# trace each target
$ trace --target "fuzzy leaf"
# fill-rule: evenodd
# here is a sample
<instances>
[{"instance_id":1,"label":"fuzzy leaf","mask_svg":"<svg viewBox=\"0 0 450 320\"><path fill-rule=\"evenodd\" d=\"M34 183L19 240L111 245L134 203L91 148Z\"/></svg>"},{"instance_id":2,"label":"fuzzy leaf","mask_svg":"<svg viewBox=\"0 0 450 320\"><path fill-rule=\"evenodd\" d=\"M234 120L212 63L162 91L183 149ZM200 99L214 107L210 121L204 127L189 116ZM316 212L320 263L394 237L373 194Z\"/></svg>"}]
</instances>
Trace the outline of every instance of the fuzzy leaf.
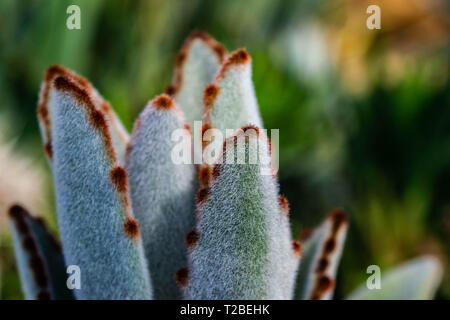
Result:
<instances>
[{"instance_id":1,"label":"fuzzy leaf","mask_svg":"<svg viewBox=\"0 0 450 320\"><path fill-rule=\"evenodd\" d=\"M202 111L203 92L206 85L212 82L223 61L226 56L226 49L208 34L201 31L190 33L176 59L176 65L174 73L172 85L167 88L166 92L172 96L183 111L190 125L193 126L193 122L202 120Z\"/></svg>"},{"instance_id":2,"label":"fuzzy leaf","mask_svg":"<svg viewBox=\"0 0 450 320\"><path fill-rule=\"evenodd\" d=\"M195 193L197 188L194 164L175 163L172 158L172 152L177 146L187 146L186 152L190 160L191 152L191 135L185 128L186 123L180 110L168 95L161 95L152 100L141 114L135 125L133 135L127 152L127 171L129 172L131 197L133 209L142 231L145 251L151 272L155 299L181 299L181 293L175 281L174 274L176 270L186 264L187 252L184 242L184 236L195 225ZM177 129L185 135L186 141L172 141L172 134Z\"/></svg>"},{"instance_id":3,"label":"fuzzy leaf","mask_svg":"<svg viewBox=\"0 0 450 320\"><path fill-rule=\"evenodd\" d=\"M368 289L366 283L361 285L349 295L347 299L354 300L425 300L432 299L441 281L443 271L440 263L434 256L422 256L402 264L381 274L381 289Z\"/></svg>"},{"instance_id":4,"label":"fuzzy leaf","mask_svg":"<svg viewBox=\"0 0 450 320\"><path fill-rule=\"evenodd\" d=\"M113 145L117 155L118 162L121 166L125 164L125 159L126 147L130 139L129 135L127 131L120 120L111 107L108 102L103 99L96 89L92 88L92 95L94 104L98 109L102 110L106 120L107 120L109 127Z\"/></svg>"},{"instance_id":5,"label":"fuzzy leaf","mask_svg":"<svg viewBox=\"0 0 450 320\"><path fill-rule=\"evenodd\" d=\"M184 291L186 299L291 299L292 291L298 254L293 250L290 235L286 233L286 215L282 211L278 203L278 186L274 176L261 173L271 164L265 165L262 159L269 157L267 150L267 138L262 136L257 127L246 127L225 141L223 152L214 168L212 179L209 186L199 190L197 195L198 211L198 228L187 235L187 240L189 251L189 267L177 271L177 279ZM245 141L244 148L233 148L235 140L238 144L241 138ZM257 155L257 161L250 163L250 155ZM247 159L244 165L237 161ZM229 163L228 159L235 159L234 163ZM255 142L259 140L259 149Z\"/></svg>"},{"instance_id":6,"label":"fuzzy leaf","mask_svg":"<svg viewBox=\"0 0 450 320\"><path fill-rule=\"evenodd\" d=\"M295 284L299 262L301 261L300 257L302 254L302 247L300 242L292 239L291 228L289 218L289 205L287 199L283 196L279 196L279 206L281 214L279 223L280 227L275 229L279 233L270 239L274 242L273 247L278 245L279 249L274 251L275 254L273 259L279 259L283 262L279 266L279 284L283 292L282 295L284 299L292 300L294 296ZM291 255L293 251L295 255Z\"/></svg>"},{"instance_id":7,"label":"fuzzy leaf","mask_svg":"<svg viewBox=\"0 0 450 320\"><path fill-rule=\"evenodd\" d=\"M342 210L338 209L333 211L325 221L317 228L312 233L302 244L302 257L299 268L295 293L295 299L315 299L326 300L331 299L333 294L336 274L340 258L345 240L348 223L346 213Z\"/></svg>"},{"instance_id":8,"label":"fuzzy leaf","mask_svg":"<svg viewBox=\"0 0 450 320\"><path fill-rule=\"evenodd\" d=\"M66 275L65 265L60 246L52 234L50 234L42 220L32 216L20 206L16 205L10 208L9 215L11 222L11 228L14 244L17 262L23 290L26 299L30 300L37 299L52 299L56 300L67 299L73 299L72 293L66 286Z\"/></svg>"},{"instance_id":9,"label":"fuzzy leaf","mask_svg":"<svg viewBox=\"0 0 450 320\"><path fill-rule=\"evenodd\" d=\"M262 128L262 121L259 112L255 93L251 77L251 57L243 48L232 53L223 64L215 78L214 82L206 87L204 94L204 123L209 126L218 129L225 134L226 129L235 130L249 124Z\"/></svg>"},{"instance_id":10,"label":"fuzzy leaf","mask_svg":"<svg viewBox=\"0 0 450 320\"><path fill-rule=\"evenodd\" d=\"M129 204L127 172L119 166L110 131L110 125L103 110L96 107L91 89L69 75L56 76L51 83L49 99L52 123L51 130L51 138L53 149L52 165L57 205L59 227L67 265L78 265L81 271L81 289L74 291L78 299L148 299L152 297L148 270L145 260L138 226L132 215Z\"/></svg>"},{"instance_id":11,"label":"fuzzy leaf","mask_svg":"<svg viewBox=\"0 0 450 320\"><path fill-rule=\"evenodd\" d=\"M51 96L50 94L51 84L54 79L59 76L64 76L71 79L81 88L82 88L91 95L91 100L98 109L102 110L109 125L112 141L115 149L118 155L119 162L123 163L126 145L129 140L129 135L119 119L110 106L101 96L89 81L68 69L58 65L53 65L46 70L41 87L39 102L37 110L41 133L44 143L44 149L50 161L53 155L52 128Z\"/></svg>"}]
</instances>

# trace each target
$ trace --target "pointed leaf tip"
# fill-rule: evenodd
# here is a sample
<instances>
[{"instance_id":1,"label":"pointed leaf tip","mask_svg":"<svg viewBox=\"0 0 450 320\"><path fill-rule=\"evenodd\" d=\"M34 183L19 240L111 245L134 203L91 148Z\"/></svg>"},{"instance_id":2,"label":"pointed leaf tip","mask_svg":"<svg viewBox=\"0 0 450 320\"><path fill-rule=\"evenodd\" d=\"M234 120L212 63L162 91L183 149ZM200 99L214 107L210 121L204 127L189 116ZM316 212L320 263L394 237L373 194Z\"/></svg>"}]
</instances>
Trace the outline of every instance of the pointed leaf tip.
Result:
<instances>
[{"instance_id":1,"label":"pointed leaf tip","mask_svg":"<svg viewBox=\"0 0 450 320\"><path fill-rule=\"evenodd\" d=\"M117 156L114 147L109 125L105 115L102 110L98 109L95 105L90 91L91 87L84 87L80 86L79 81L65 75L61 75L56 77L53 81L53 87L61 92L65 92L71 95L79 105L84 107L88 115L88 118L92 126L98 130L101 135L108 155L112 162L117 162Z\"/></svg>"},{"instance_id":2,"label":"pointed leaf tip","mask_svg":"<svg viewBox=\"0 0 450 320\"><path fill-rule=\"evenodd\" d=\"M89 83L85 79L81 77L69 70L59 65L51 65L46 71L44 75L43 82L41 89L39 101L37 111L40 122L45 135L48 140L50 137L50 129L51 123L50 112L48 108L49 96L52 81L58 76L64 76L69 77L85 88L89 87Z\"/></svg>"},{"instance_id":3,"label":"pointed leaf tip","mask_svg":"<svg viewBox=\"0 0 450 320\"><path fill-rule=\"evenodd\" d=\"M230 54L230 55L225 61L223 64L216 77L216 81L222 78L224 78L229 69L235 66L245 65L250 63L251 62L251 58L248 52L244 49L239 49Z\"/></svg>"},{"instance_id":4,"label":"pointed leaf tip","mask_svg":"<svg viewBox=\"0 0 450 320\"><path fill-rule=\"evenodd\" d=\"M334 280L337 270L346 235L348 220L347 215L343 209L339 208L332 211L320 226L313 230L304 230L301 236L303 247L303 252L297 277L297 285L295 295L295 299L330 299L332 295L334 287ZM325 285L331 281L332 285Z\"/></svg>"},{"instance_id":5,"label":"pointed leaf tip","mask_svg":"<svg viewBox=\"0 0 450 320\"><path fill-rule=\"evenodd\" d=\"M194 41L199 40L209 47L216 55L219 63L222 63L226 56L227 52L225 48L211 36L207 33L203 31L194 31L187 37L183 46L179 53L177 55L175 61L176 68L181 69L186 60L187 57L190 52L191 47ZM175 82L174 86L175 90L178 90L176 78L175 76ZM179 74L179 78L183 75Z\"/></svg>"},{"instance_id":6,"label":"pointed leaf tip","mask_svg":"<svg viewBox=\"0 0 450 320\"><path fill-rule=\"evenodd\" d=\"M231 54L222 65L215 77L214 81L205 88L203 95L203 121L212 127L224 132L228 129L238 129L249 124L253 124L260 128L264 127L259 113L257 101L252 80L251 59L249 54L244 49L240 49Z\"/></svg>"},{"instance_id":7,"label":"pointed leaf tip","mask_svg":"<svg viewBox=\"0 0 450 320\"><path fill-rule=\"evenodd\" d=\"M79 103L87 105L90 107L94 105L90 97L89 92L87 89L81 86L68 76L66 75L59 75L52 81L54 88L55 88L61 91L67 92L72 94Z\"/></svg>"},{"instance_id":8,"label":"pointed leaf tip","mask_svg":"<svg viewBox=\"0 0 450 320\"><path fill-rule=\"evenodd\" d=\"M170 96L166 94L161 94L163 95L158 96L151 101L151 105L161 109L166 110L173 108L175 106L175 102L173 100Z\"/></svg>"},{"instance_id":9,"label":"pointed leaf tip","mask_svg":"<svg viewBox=\"0 0 450 320\"><path fill-rule=\"evenodd\" d=\"M190 34L175 59L175 66L172 83L166 88L165 92L174 98L184 113L191 127L194 121L202 121L202 102L205 86L213 81L216 74L223 62L226 56L226 49L209 35L201 30Z\"/></svg>"},{"instance_id":10,"label":"pointed leaf tip","mask_svg":"<svg viewBox=\"0 0 450 320\"><path fill-rule=\"evenodd\" d=\"M202 41L206 44L216 53L219 60L221 62L226 58L227 52L224 46L222 45L214 39L211 35L206 32L199 30L198 31L194 31L188 36L186 40L185 45L190 46L191 42L197 39Z\"/></svg>"},{"instance_id":11,"label":"pointed leaf tip","mask_svg":"<svg viewBox=\"0 0 450 320\"><path fill-rule=\"evenodd\" d=\"M337 208L330 213L330 219L332 220L333 226L333 230L335 230L335 231L340 228L343 224L347 224L348 222L348 217L346 213L343 208Z\"/></svg>"},{"instance_id":12,"label":"pointed leaf tip","mask_svg":"<svg viewBox=\"0 0 450 320\"><path fill-rule=\"evenodd\" d=\"M77 102L82 104L90 110L92 105L102 113L95 113L95 111L89 114L91 121L96 127L101 129L109 126L110 135L112 139L111 143L113 143L121 160L126 143L129 139L129 135L107 101L104 100L96 90L89 82L89 81L70 70L58 65L55 65L48 68L44 75L41 87L37 111L42 136L44 145L44 150L50 161L53 156L52 128L53 124L52 122L51 99L52 101L51 92L55 90L65 92L73 95Z\"/></svg>"},{"instance_id":13,"label":"pointed leaf tip","mask_svg":"<svg viewBox=\"0 0 450 320\"><path fill-rule=\"evenodd\" d=\"M194 31L187 37L180 51L177 55L175 59L175 70L173 83L166 88L166 93L172 95L176 95L181 89L183 81L185 76L183 72L183 69L188 58L192 50L193 43L196 41L201 41L216 55L217 63L220 65L224 60L226 56L227 52L223 46L207 33L202 31Z\"/></svg>"}]
</instances>

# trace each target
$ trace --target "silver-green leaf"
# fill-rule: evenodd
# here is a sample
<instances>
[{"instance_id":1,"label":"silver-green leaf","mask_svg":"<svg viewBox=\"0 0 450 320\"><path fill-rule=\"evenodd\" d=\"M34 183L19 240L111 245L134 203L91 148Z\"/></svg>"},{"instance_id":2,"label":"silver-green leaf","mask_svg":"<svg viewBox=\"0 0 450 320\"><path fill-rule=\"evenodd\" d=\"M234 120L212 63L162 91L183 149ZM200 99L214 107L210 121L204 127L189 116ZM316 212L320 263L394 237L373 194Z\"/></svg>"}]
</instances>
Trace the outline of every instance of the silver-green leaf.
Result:
<instances>
[{"instance_id":1,"label":"silver-green leaf","mask_svg":"<svg viewBox=\"0 0 450 320\"><path fill-rule=\"evenodd\" d=\"M320 226L313 230L307 239L302 242L302 258L299 267L295 292L295 299L303 299L326 300L331 299L334 290L336 274L344 244L348 225L347 221L347 217L344 211L340 209L335 209Z\"/></svg>"},{"instance_id":2,"label":"silver-green leaf","mask_svg":"<svg viewBox=\"0 0 450 320\"><path fill-rule=\"evenodd\" d=\"M138 225L132 214L129 202L127 174L124 168L119 166L119 162L113 142L109 121L103 110L97 107L95 102L96 96L91 87L84 84L69 74L57 75L51 82L48 99L51 123L52 162L59 226L65 258L67 265L77 265L81 271L81 288L74 291L77 299L150 299L152 295L151 286Z\"/></svg>"},{"instance_id":3,"label":"silver-green leaf","mask_svg":"<svg viewBox=\"0 0 450 320\"><path fill-rule=\"evenodd\" d=\"M189 35L176 58L175 65L176 63L173 79L173 83L167 88L166 92L173 97L184 113L188 122L192 127L195 121L202 121L202 112L203 92L206 85L212 82L222 63L226 56L226 49L208 34L201 31L196 31Z\"/></svg>"},{"instance_id":4,"label":"silver-green leaf","mask_svg":"<svg viewBox=\"0 0 450 320\"><path fill-rule=\"evenodd\" d=\"M277 182L275 177L270 174L270 161L263 161L269 159L267 139L258 128L249 126L241 129L225 141L223 151L214 168L212 179L207 187L201 188L197 194L198 212L198 221L197 228L188 234L186 238L189 250L189 266L177 271L177 279L187 299L291 299L296 265L299 257L286 231L286 215L280 208Z\"/></svg>"},{"instance_id":5,"label":"silver-green leaf","mask_svg":"<svg viewBox=\"0 0 450 320\"><path fill-rule=\"evenodd\" d=\"M443 271L442 266L438 259L432 256L423 256L413 259L385 272L381 272L381 289L368 289L366 282L361 285L350 294L346 299L355 300L428 300L433 298L442 278Z\"/></svg>"},{"instance_id":6,"label":"silver-green leaf","mask_svg":"<svg viewBox=\"0 0 450 320\"><path fill-rule=\"evenodd\" d=\"M154 298L159 299L176 299L181 297L181 293L175 281L174 272L187 263L187 252L184 242L184 236L195 225L195 193L197 188L195 167L191 162L191 136L189 130L185 129L186 123L181 111L173 100L167 95L161 95L152 100L141 114L136 123L128 149L126 165L129 173L132 207L142 231L145 251L151 273L154 290ZM184 148L186 158L171 159L180 155L175 151L182 152ZM173 139L172 134L181 134Z\"/></svg>"},{"instance_id":7,"label":"silver-green leaf","mask_svg":"<svg viewBox=\"0 0 450 320\"><path fill-rule=\"evenodd\" d=\"M66 287L66 270L64 260L60 246L53 235L49 232L43 220L30 215L25 209L18 205L13 205L9 211L9 215L11 222L11 229L22 288L26 299L30 300L39 299L51 299L55 300L68 299L73 299L72 292Z\"/></svg>"}]
</instances>

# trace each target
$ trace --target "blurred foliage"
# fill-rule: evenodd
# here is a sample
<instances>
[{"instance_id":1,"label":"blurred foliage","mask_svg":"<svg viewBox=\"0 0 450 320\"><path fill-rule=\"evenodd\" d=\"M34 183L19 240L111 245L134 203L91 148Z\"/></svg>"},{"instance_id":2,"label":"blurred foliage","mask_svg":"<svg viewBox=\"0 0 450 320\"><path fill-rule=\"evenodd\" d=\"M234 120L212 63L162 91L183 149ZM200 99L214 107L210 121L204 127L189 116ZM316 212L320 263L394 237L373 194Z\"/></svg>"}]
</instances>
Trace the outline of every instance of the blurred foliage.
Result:
<instances>
[{"instance_id":1,"label":"blurred foliage","mask_svg":"<svg viewBox=\"0 0 450 320\"><path fill-rule=\"evenodd\" d=\"M9 122L8 139L14 142L15 151L30 159L39 169L50 175L42 150L35 112L39 87L44 70L51 64L62 64L87 77L111 103L128 129L132 129L133 120L148 101L170 83L174 58L186 35L197 28L207 31L230 49L246 47L253 57L253 76L259 103L266 127L280 129L280 189L290 199L292 223L295 234L318 223L328 210L341 205L350 213L351 227L339 274L336 297L341 298L365 278L367 265L377 264L385 268L421 253L432 253L440 258L447 270L437 298L450 299L450 277L448 269L450 250L450 93L448 80L449 28L448 3L443 0L401 0L379 1L347 0L330 1L304 0L273 1L269 0L225 1L190 0L114 1L70 1L2 0L0 7L0 115ZM13 299L21 297L8 233L0 234L0 269L2 273L0 299ZM68 30L65 26L68 4L78 4L81 9L81 30ZM368 30L365 25L368 4L378 4L381 9L381 30ZM56 230L52 184L47 182L46 206L28 209L51 217L51 227Z\"/></svg>"}]
</instances>

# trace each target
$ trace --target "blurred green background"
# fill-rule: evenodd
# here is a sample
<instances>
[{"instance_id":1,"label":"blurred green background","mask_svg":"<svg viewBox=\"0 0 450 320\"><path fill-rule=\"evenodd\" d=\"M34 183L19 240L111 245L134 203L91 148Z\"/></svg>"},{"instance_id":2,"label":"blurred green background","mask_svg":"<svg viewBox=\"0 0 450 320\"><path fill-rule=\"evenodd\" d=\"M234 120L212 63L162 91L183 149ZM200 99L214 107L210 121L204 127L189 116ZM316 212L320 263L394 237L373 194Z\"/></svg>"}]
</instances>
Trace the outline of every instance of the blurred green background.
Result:
<instances>
[{"instance_id":1,"label":"blurred green background","mask_svg":"<svg viewBox=\"0 0 450 320\"><path fill-rule=\"evenodd\" d=\"M350 215L351 225L337 281L336 298L341 298L367 277L367 265L378 264L382 270L418 254L431 253L440 258L445 268L445 276L436 298L450 299L450 275L448 269L450 246L450 157L449 8L446 0L386 0L382 1L344 0L319 1L315 0L235 0L71 1L1 0L0 8L0 299L22 298L5 214L8 206L15 201L48 218L53 229L57 231L50 171L42 150L35 110L40 83L45 69L52 64L62 64L88 78L110 102L130 131L134 120L149 99L158 94L171 82L174 58L184 39L191 31L201 29L210 33L230 50L246 47L253 59L253 77L259 104L266 128L280 128L280 189L290 201L292 226L296 237L303 228L314 227L333 207L344 207ZM381 7L381 30L368 30L366 9L370 3ZM72 3L81 7L81 30L68 30L66 9Z\"/></svg>"}]
</instances>

